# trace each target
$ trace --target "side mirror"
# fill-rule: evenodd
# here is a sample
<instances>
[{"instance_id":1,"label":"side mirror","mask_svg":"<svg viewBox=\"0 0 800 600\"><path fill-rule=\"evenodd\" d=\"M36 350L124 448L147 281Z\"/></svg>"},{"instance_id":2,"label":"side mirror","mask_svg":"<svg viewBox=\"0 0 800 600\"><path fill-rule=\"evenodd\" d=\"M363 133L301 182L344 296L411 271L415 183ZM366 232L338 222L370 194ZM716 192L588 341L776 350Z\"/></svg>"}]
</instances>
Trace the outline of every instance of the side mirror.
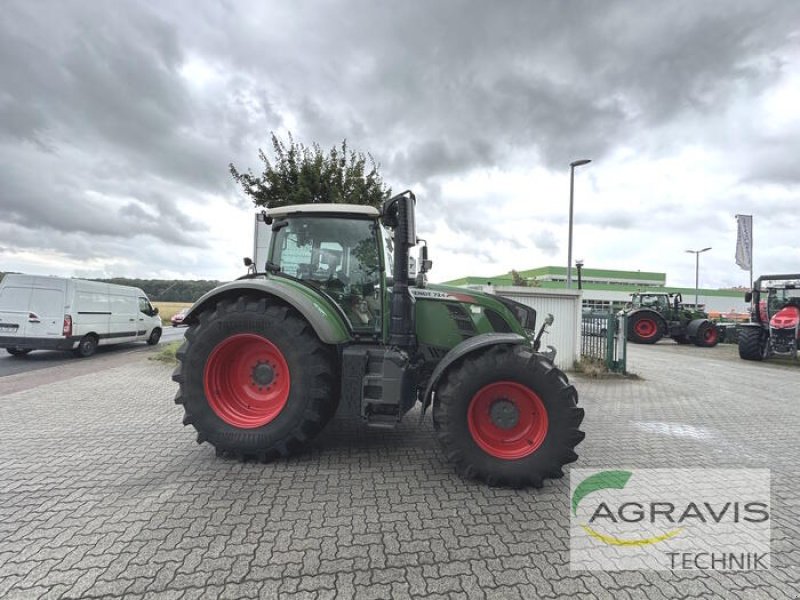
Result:
<instances>
[{"instance_id":1,"label":"side mirror","mask_svg":"<svg viewBox=\"0 0 800 600\"><path fill-rule=\"evenodd\" d=\"M551 326L553 324L554 320L554 315L550 313L549 312L547 316L545 319L545 323L547 326Z\"/></svg>"},{"instance_id":2,"label":"side mirror","mask_svg":"<svg viewBox=\"0 0 800 600\"><path fill-rule=\"evenodd\" d=\"M253 260L249 257L245 257L244 256L243 261L244 266L249 267L253 265Z\"/></svg>"},{"instance_id":3,"label":"side mirror","mask_svg":"<svg viewBox=\"0 0 800 600\"><path fill-rule=\"evenodd\" d=\"M420 246L419 263L419 273L426 273L431 270L432 266L432 261L428 257L428 250L427 245Z\"/></svg>"},{"instance_id":4,"label":"side mirror","mask_svg":"<svg viewBox=\"0 0 800 600\"><path fill-rule=\"evenodd\" d=\"M751 303L752 301L753 295L751 291L745 292L744 299L746 303Z\"/></svg>"},{"instance_id":5,"label":"side mirror","mask_svg":"<svg viewBox=\"0 0 800 600\"><path fill-rule=\"evenodd\" d=\"M395 243L402 241L397 237L399 232L403 233L403 241L410 247L416 245L417 241L415 223L415 207L416 199L413 193L409 190L406 191L389 199L384 202L381 210L383 223L388 227L395 230Z\"/></svg>"},{"instance_id":6,"label":"side mirror","mask_svg":"<svg viewBox=\"0 0 800 600\"><path fill-rule=\"evenodd\" d=\"M158 315L159 313L159 309L158 307L154 307L153 310L153 316Z\"/></svg>"}]
</instances>

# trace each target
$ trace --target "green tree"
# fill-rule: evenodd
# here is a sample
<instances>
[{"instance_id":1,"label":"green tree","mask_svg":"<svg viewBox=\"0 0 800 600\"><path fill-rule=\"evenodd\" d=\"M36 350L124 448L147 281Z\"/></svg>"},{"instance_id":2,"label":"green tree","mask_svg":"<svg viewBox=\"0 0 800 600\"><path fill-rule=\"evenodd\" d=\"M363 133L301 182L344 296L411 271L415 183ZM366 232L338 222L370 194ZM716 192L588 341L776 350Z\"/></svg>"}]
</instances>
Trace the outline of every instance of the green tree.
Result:
<instances>
[{"instance_id":1,"label":"green tree","mask_svg":"<svg viewBox=\"0 0 800 600\"><path fill-rule=\"evenodd\" d=\"M259 148L259 158L264 164L262 175L254 175L252 171L242 172L230 163L230 172L256 206L276 207L295 204L318 203L346 203L378 206L390 196L391 190L384 183L378 171L378 166L371 155L351 150L345 140L325 153L316 142L310 148L295 141L290 133L287 144L272 131L271 138L274 156L272 160Z\"/></svg>"},{"instance_id":2,"label":"green tree","mask_svg":"<svg viewBox=\"0 0 800 600\"><path fill-rule=\"evenodd\" d=\"M510 273L512 278L512 285L522 287L529 287L529 282L520 275L518 271L512 269Z\"/></svg>"}]
</instances>

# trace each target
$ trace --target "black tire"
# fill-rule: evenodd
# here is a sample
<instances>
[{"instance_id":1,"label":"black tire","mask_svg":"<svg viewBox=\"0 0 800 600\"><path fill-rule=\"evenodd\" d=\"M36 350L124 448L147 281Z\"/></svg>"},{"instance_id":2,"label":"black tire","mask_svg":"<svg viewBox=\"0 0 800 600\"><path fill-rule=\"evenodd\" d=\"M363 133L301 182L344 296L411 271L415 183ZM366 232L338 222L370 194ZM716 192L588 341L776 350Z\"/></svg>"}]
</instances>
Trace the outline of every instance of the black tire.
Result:
<instances>
[{"instance_id":1,"label":"black tire","mask_svg":"<svg viewBox=\"0 0 800 600\"><path fill-rule=\"evenodd\" d=\"M634 343L643 344L653 344L659 341L664 336L664 330L662 325L661 318L652 314L644 313L631 315L628 320L628 339ZM650 335L645 335L640 332L640 327L646 320L653 324L647 328L654 332Z\"/></svg>"},{"instance_id":2,"label":"black tire","mask_svg":"<svg viewBox=\"0 0 800 600\"><path fill-rule=\"evenodd\" d=\"M745 327L739 330L738 337L738 348L740 358L753 361L762 361L765 357L765 350L767 341L761 329L756 327Z\"/></svg>"},{"instance_id":3,"label":"black tire","mask_svg":"<svg viewBox=\"0 0 800 600\"><path fill-rule=\"evenodd\" d=\"M715 325L711 321L706 321L698 327L694 340L694 344L699 347L715 347L719 342L719 332Z\"/></svg>"},{"instance_id":4,"label":"black tire","mask_svg":"<svg viewBox=\"0 0 800 600\"><path fill-rule=\"evenodd\" d=\"M320 432L334 414L338 403L338 379L335 364L335 352L320 341L308 323L292 308L271 299L242 296L235 300L224 300L202 312L186 332L184 342L177 352L178 364L171 378L180 384L174 403L183 405L185 412L183 424L195 426L198 444L207 441L215 447L218 455L232 456L241 460L256 459L264 462L293 453ZM256 427L241 427L224 420L210 403L205 391L204 380L210 356L224 341L241 334L254 334L265 339L279 350L286 362L290 384L285 404L271 421Z\"/></svg>"},{"instance_id":5,"label":"black tire","mask_svg":"<svg viewBox=\"0 0 800 600\"><path fill-rule=\"evenodd\" d=\"M87 358L95 354L98 346L98 338L93 334L88 334L80 340L78 347L73 350L74 355L80 358Z\"/></svg>"},{"instance_id":6,"label":"black tire","mask_svg":"<svg viewBox=\"0 0 800 600\"><path fill-rule=\"evenodd\" d=\"M564 374L545 358L522 346L496 346L485 352L467 358L447 371L437 389L434 415L438 438L447 456L461 476L482 480L491 485L517 487L541 487L545 478L559 478L563 476L562 466L578 459L574 449L586 436L579 428L584 416L584 410L577 407L577 393ZM470 430L470 424L474 422L469 413L474 400L489 384L500 384L511 382L533 392L541 401L547 416L547 427L543 439L533 453L519 458L502 458L485 451Z\"/></svg>"},{"instance_id":7,"label":"black tire","mask_svg":"<svg viewBox=\"0 0 800 600\"><path fill-rule=\"evenodd\" d=\"M6 348L7 352L11 355L15 357L20 357L28 355L32 351L31 349L11 348Z\"/></svg>"},{"instance_id":8,"label":"black tire","mask_svg":"<svg viewBox=\"0 0 800 600\"><path fill-rule=\"evenodd\" d=\"M162 328L155 327L151 333L146 342L149 345L154 345L158 344L162 334Z\"/></svg>"}]
</instances>

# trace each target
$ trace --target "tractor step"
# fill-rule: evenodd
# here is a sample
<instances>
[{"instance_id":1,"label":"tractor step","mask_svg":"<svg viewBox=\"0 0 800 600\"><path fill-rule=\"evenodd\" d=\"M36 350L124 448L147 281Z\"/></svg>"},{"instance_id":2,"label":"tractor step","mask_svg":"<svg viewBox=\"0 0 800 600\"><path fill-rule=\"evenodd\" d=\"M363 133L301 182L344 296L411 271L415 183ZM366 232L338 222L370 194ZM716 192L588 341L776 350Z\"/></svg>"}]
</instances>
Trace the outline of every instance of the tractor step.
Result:
<instances>
[{"instance_id":1,"label":"tractor step","mask_svg":"<svg viewBox=\"0 0 800 600\"><path fill-rule=\"evenodd\" d=\"M370 427L385 428L394 428L401 419L403 414L413 405L413 387L409 373L407 356L400 352L372 346L350 346L343 351L344 375L342 382L342 401L349 409L350 415L356 412Z\"/></svg>"}]
</instances>

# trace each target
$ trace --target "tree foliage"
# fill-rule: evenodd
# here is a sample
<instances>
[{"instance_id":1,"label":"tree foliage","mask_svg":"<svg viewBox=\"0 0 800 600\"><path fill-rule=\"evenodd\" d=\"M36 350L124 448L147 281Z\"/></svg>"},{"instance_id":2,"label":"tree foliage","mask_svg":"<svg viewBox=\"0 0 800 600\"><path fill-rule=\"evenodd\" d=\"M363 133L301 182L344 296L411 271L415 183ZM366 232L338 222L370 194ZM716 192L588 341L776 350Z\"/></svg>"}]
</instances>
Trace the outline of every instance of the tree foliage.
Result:
<instances>
[{"instance_id":1,"label":"tree foliage","mask_svg":"<svg viewBox=\"0 0 800 600\"><path fill-rule=\"evenodd\" d=\"M210 280L168 280L146 279L116 277L105 279L94 279L101 282L135 287L142 289L152 301L177 302L194 302L207 292L219 285L220 281Z\"/></svg>"},{"instance_id":2,"label":"tree foliage","mask_svg":"<svg viewBox=\"0 0 800 600\"><path fill-rule=\"evenodd\" d=\"M117 277L102 279L90 279L94 281L141 288L152 301L177 302L193 302L199 299L205 293L218 286L221 282L214 280L167 280L147 279ZM0 282L6 273L0 272Z\"/></svg>"},{"instance_id":3,"label":"tree foliage","mask_svg":"<svg viewBox=\"0 0 800 600\"><path fill-rule=\"evenodd\" d=\"M325 153L316 142L310 148L298 142L289 133L288 144L271 131L273 158L268 157L263 150L259 149L259 158L264 164L262 175L254 175L252 171L242 172L230 163L230 172L256 206L274 207L296 204L321 203L350 203L379 207L392 191L384 183L378 171L378 166L371 155L351 150L345 140Z\"/></svg>"},{"instance_id":4,"label":"tree foliage","mask_svg":"<svg viewBox=\"0 0 800 600\"><path fill-rule=\"evenodd\" d=\"M512 278L512 285L520 287L528 287L529 283L526 279L521 276L518 271L512 269L510 273Z\"/></svg>"}]
</instances>

